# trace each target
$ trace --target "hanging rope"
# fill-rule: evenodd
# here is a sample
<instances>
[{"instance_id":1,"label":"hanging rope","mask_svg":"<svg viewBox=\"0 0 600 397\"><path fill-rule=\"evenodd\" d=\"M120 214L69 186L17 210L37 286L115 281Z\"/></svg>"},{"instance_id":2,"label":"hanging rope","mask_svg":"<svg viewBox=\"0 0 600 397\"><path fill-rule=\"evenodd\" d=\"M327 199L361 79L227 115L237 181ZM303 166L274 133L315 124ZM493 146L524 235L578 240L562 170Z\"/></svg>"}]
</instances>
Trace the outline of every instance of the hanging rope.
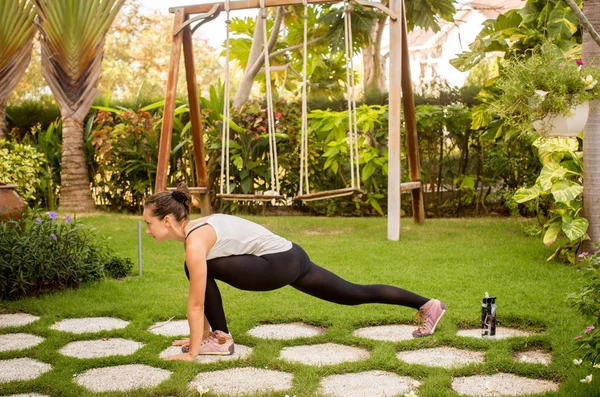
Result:
<instances>
[{"instance_id":1,"label":"hanging rope","mask_svg":"<svg viewBox=\"0 0 600 397\"><path fill-rule=\"evenodd\" d=\"M350 153L351 173L351 186L360 190L359 160L358 155L358 134L356 124L356 105L354 85L354 71L352 57L353 53L352 48L351 12L350 3L346 0L344 4L345 17L344 15L345 35L346 73L348 92L348 108L349 138Z\"/></svg>"},{"instance_id":2,"label":"hanging rope","mask_svg":"<svg viewBox=\"0 0 600 397\"><path fill-rule=\"evenodd\" d=\"M351 82L352 109L353 117L353 125L354 147L355 152L354 154L355 162L351 163L356 167L356 185L351 186L360 189L360 170L358 146L357 114L355 88L353 58L353 40L351 16L351 10L349 2L348 5L349 10L348 17L348 38L350 54L349 55L351 78L350 82Z\"/></svg>"},{"instance_id":3,"label":"hanging rope","mask_svg":"<svg viewBox=\"0 0 600 397\"><path fill-rule=\"evenodd\" d=\"M226 20L226 57L225 70L224 93L223 122L222 136L221 165L221 174L220 193L224 195L224 184L226 184L226 190L227 194L230 194L230 140L230 89L229 85L230 75L229 67L230 59L230 7L229 0L225 0Z\"/></svg>"},{"instance_id":4,"label":"hanging rope","mask_svg":"<svg viewBox=\"0 0 600 397\"><path fill-rule=\"evenodd\" d=\"M308 138L307 115L307 41L308 19L308 11L307 0L303 0L304 10L303 19L304 17L304 30L303 53L303 70L302 75L303 79L302 84L302 109L301 132L301 152L300 175L300 184L299 195L304 193L309 194L308 171Z\"/></svg>"},{"instance_id":5,"label":"hanging rope","mask_svg":"<svg viewBox=\"0 0 600 397\"><path fill-rule=\"evenodd\" d=\"M267 108L268 124L269 152L270 157L271 189L276 193L274 194L279 195L279 180L278 173L277 150L275 132L275 126L272 96L271 81L270 67L268 46L267 23L267 18L268 12L265 7L264 0L260 0L260 7L263 24L263 36L265 73L266 83Z\"/></svg>"}]
</instances>

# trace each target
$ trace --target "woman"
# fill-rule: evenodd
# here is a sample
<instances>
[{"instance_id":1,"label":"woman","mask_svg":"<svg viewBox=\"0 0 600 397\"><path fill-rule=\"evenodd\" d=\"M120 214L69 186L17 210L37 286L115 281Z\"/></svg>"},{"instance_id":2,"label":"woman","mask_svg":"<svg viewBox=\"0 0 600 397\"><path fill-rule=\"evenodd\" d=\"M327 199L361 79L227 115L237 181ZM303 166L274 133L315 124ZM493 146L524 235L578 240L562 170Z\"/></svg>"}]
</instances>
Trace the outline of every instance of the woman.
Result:
<instances>
[{"instance_id":1,"label":"woman","mask_svg":"<svg viewBox=\"0 0 600 397\"><path fill-rule=\"evenodd\" d=\"M255 291L269 291L288 285L308 294L331 302L348 305L371 303L395 304L418 309L421 324L412 336L419 337L431 335L445 312L447 306L438 300L425 298L406 290L386 285L360 285L350 283L311 262L302 248L250 221L233 216L217 214L195 220L189 220L191 196L186 185L180 184L174 192L159 192L148 197L144 205L144 220L147 226L147 231L157 242L176 240L184 243L186 259L184 267L190 283L187 316L190 328L190 338L173 342L178 346L183 346L184 353L168 357L169 360L194 361L199 354L233 354L234 343L227 326L220 293L215 280L220 280L240 289Z\"/></svg>"}]
</instances>

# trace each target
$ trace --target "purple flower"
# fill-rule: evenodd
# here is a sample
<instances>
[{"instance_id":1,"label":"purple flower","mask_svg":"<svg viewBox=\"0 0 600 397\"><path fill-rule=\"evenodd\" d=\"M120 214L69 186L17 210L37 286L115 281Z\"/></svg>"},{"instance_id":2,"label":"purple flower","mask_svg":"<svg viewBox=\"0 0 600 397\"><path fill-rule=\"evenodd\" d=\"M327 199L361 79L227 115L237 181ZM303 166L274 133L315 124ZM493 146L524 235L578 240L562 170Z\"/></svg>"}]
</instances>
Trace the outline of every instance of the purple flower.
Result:
<instances>
[{"instance_id":1,"label":"purple flower","mask_svg":"<svg viewBox=\"0 0 600 397\"><path fill-rule=\"evenodd\" d=\"M47 213L50 219L52 220L56 219L57 215L56 212L51 211Z\"/></svg>"},{"instance_id":2,"label":"purple flower","mask_svg":"<svg viewBox=\"0 0 600 397\"><path fill-rule=\"evenodd\" d=\"M67 223L70 223L72 220L72 218L68 215L66 215L65 219Z\"/></svg>"},{"instance_id":3,"label":"purple flower","mask_svg":"<svg viewBox=\"0 0 600 397\"><path fill-rule=\"evenodd\" d=\"M584 65L584 62L581 60L576 60L577 65L582 66Z\"/></svg>"},{"instance_id":4,"label":"purple flower","mask_svg":"<svg viewBox=\"0 0 600 397\"><path fill-rule=\"evenodd\" d=\"M581 259L585 258L588 254L589 256L589 252L584 252L579 255L577 256Z\"/></svg>"},{"instance_id":5,"label":"purple flower","mask_svg":"<svg viewBox=\"0 0 600 397\"><path fill-rule=\"evenodd\" d=\"M56 234L52 234L51 236L54 241L57 241L57 237Z\"/></svg>"},{"instance_id":6,"label":"purple flower","mask_svg":"<svg viewBox=\"0 0 600 397\"><path fill-rule=\"evenodd\" d=\"M577 340L583 338L583 335L578 335L573 338L575 340Z\"/></svg>"},{"instance_id":7,"label":"purple flower","mask_svg":"<svg viewBox=\"0 0 600 397\"><path fill-rule=\"evenodd\" d=\"M35 223L39 225L41 222L42 224L42 218L38 218L40 217L36 218Z\"/></svg>"},{"instance_id":8,"label":"purple flower","mask_svg":"<svg viewBox=\"0 0 600 397\"><path fill-rule=\"evenodd\" d=\"M595 329L595 326L590 326L586 328L584 332L587 333Z\"/></svg>"}]
</instances>

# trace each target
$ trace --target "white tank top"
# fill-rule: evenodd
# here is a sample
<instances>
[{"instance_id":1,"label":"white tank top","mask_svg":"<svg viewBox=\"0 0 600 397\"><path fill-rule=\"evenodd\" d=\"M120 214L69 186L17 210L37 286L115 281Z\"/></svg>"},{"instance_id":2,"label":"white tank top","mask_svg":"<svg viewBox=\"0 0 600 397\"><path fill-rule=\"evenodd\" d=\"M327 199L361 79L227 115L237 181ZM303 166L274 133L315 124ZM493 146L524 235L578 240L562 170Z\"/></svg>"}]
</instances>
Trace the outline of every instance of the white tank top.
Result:
<instances>
[{"instance_id":1,"label":"white tank top","mask_svg":"<svg viewBox=\"0 0 600 397\"><path fill-rule=\"evenodd\" d=\"M215 245L210 250L207 256L207 260L234 255L250 255L259 256L287 251L292 248L292 243L281 237L276 235L262 226L248 220L234 216L222 214L215 214L208 217L205 221L214 228L217 238Z\"/></svg>"}]
</instances>

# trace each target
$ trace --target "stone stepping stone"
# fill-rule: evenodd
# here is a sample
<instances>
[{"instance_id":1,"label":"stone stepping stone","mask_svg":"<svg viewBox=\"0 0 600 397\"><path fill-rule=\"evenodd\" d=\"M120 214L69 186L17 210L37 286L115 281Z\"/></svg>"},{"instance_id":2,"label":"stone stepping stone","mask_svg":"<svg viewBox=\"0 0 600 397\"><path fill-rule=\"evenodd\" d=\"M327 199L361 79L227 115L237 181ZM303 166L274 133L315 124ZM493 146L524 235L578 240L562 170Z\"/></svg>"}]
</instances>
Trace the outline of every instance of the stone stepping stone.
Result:
<instances>
[{"instance_id":1,"label":"stone stepping stone","mask_svg":"<svg viewBox=\"0 0 600 397\"><path fill-rule=\"evenodd\" d=\"M0 361L0 383L18 380L30 380L36 378L52 369L51 365L29 358L19 358L15 359L5 360Z\"/></svg>"},{"instance_id":2,"label":"stone stepping stone","mask_svg":"<svg viewBox=\"0 0 600 397\"><path fill-rule=\"evenodd\" d=\"M187 320L180 320L176 321L170 321L158 322L151 326L148 330L152 333L159 335L168 336L186 336L190 334L189 324Z\"/></svg>"},{"instance_id":3,"label":"stone stepping stone","mask_svg":"<svg viewBox=\"0 0 600 397\"><path fill-rule=\"evenodd\" d=\"M529 350L531 351L514 352L512 358L516 361L520 362L536 364L540 364L548 366L552 359L551 353L546 352L542 350Z\"/></svg>"},{"instance_id":4,"label":"stone stepping stone","mask_svg":"<svg viewBox=\"0 0 600 397\"><path fill-rule=\"evenodd\" d=\"M367 372L332 375L324 378L320 383L321 390L325 395L339 397L362 397L366 396L373 397L384 397L401 395L410 391L416 391L419 384L414 379L404 376L399 376L393 373L381 371L367 371Z\"/></svg>"},{"instance_id":5,"label":"stone stepping stone","mask_svg":"<svg viewBox=\"0 0 600 397\"><path fill-rule=\"evenodd\" d=\"M95 368L76 375L74 379L76 383L94 392L126 391L143 388L148 388L155 387L170 377L171 373L170 371L139 364L134 364L130 365L125 365L101 368Z\"/></svg>"},{"instance_id":6,"label":"stone stepping stone","mask_svg":"<svg viewBox=\"0 0 600 397\"><path fill-rule=\"evenodd\" d=\"M308 345L289 347L282 349L280 354L280 358L287 361L316 366L333 365L345 362L351 362L364 360L370 357L370 353L366 350L360 348L330 343L324 343L326 344Z\"/></svg>"},{"instance_id":7,"label":"stone stepping stone","mask_svg":"<svg viewBox=\"0 0 600 397\"><path fill-rule=\"evenodd\" d=\"M384 325L382 326L377 326L361 328L354 331L353 336L369 339L384 341L398 342L399 341L414 339L412 332L418 328L413 325Z\"/></svg>"},{"instance_id":8,"label":"stone stepping stone","mask_svg":"<svg viewBox=\"0 0 600 397\"><path fill-rule=\"evenodd\" d=\"M94 333L98 332L124 328L128 326L129 322L121 319L106 317L92 317L88 318L79 318L63 320L54 324L50 329L77 334L90 333Z\"/></svg>"},{"instance_id":9,"label":"stone stepping stone","mask_svg":"<svg viewBox=\"0 0 600 397\"><path fill-rule=\"evenodd\" d=\"M104 357L113 356L124 356L132 354L145 345L142 343L130 340L118 338L104 338L99 340L83 341L71 342L58 351L63 355L83 359Z\"/></svg>"},{"instance_id":10,"label":"stone stepping stone","mask_svg":"<svg viewBox=\"0 0 600 397\"><path fill-rule=\"evenodd\" d=\"M325 332L325 328L313 326L298 322L285 324L266 324L255 327L248 332L249 335L259 338L266 339L289 340L299 338L319 336Z\"/></svg>"},{"instance_id":11,"label":"stone stepping stone","mask_svg":"<svg viewBox=\"0 0 600 397\"><path fill-rule=\"evenodd\" d=\"M463 366L473 363L480 363L485 361L485 353L467 350L463 350L444 346L446 347L440 347L398 352L397 357L410 364L417 364L429 366L448 368Z\"/></svg>"},{"instance_id":12,"label":"stone stepping stone","mask_svg":"<svg viewBox=\"0 0 600 397\"><path fill-rule=\"evenodd\" d=\"M12 351L23 350L37 345L44 341L44 338L34 335L23 333L16 333L10 334L0 335L0 352L8 351Z\"/></svg>"},{"instance_id":13,"label":"stone stepping stone","mask_svg":"<svg viewBox=\"0 0 600 397\"><path fill-rule=\"evenodd\" d=\"M247 367L249 368L235 368L226 370L200 373L189 385L199 391L209 389L212 395L242 395L260 392L271 391L284 391L291 388L293 375L285 372Z\"/></svg>"},{"instance_id":14,"label":"stone stepping stone","mask_svg":"<svg viewBox=\"0 0 600 397\"><path fill-rule=\"evenodd\" d=\"M17 313L15 314L4 314L0 315L0 328L15 327L26 325L38 320L40 317L24 313Z\"/></svg>"},{"instance_id":15,"label":"stone stepping stone","mask_svg":"<svg viewBox=\"0 0 600 397\"><path fill-rule=\"evenodd\" d=\"M537 334L535 333L514 328L502 327L496 327L496 334L495 338L484 338L487 339L504 339L514 337L524 337L533 336ZM475 329L466 329L457 331L457 336L473 337L478 338L484 339L481 335L481 328Z\"/></svg>"},{"instance_id":16,"label":"stone stepping stone","mask_svg":"<svg viewBox=\"0 0 600 397\"><path fill-rule=\"evenodd\" d=\"M500 373L490 376L485 376L481 375L455 378L452 383L452 387L459 395L492 396L498 396L507 395L512 396L536 394L547 392L557 391L560 385L554 382L543 380L520 377L512 374Z\"/></svg>"},{"instance_id":17,"label":"stone stepping stone","mask_svg":"<svg viewBox=\"0 0 600 397\"><path fill-rule=\"evenodd\" d=\"M214 363L220 361L225 361L243 359L247 358L251 354L253 349L249 347L243 345L235 344L235 350L234 354L230 355L201 355L197 356L196 362L204 364ZM181 346L171 346L164 350L159 354L160 358L165 358L165 357L182 353Z\"/></svg>"}]
</instances>

